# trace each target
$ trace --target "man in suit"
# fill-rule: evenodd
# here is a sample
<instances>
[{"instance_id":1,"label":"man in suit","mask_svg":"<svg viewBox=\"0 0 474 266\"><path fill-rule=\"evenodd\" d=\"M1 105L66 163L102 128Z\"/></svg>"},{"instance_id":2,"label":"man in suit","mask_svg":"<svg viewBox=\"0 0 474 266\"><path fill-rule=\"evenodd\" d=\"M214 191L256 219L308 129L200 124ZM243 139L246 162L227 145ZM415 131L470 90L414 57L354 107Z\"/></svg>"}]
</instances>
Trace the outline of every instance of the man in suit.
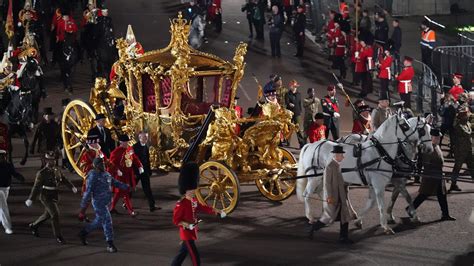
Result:
<instances>
[{"instance_id":1,"label":"man in suit","mask_svg":"<svg viewBox=\"0 0 474 266\"><path fill-rule=\"evenodd\" d=\"M133 148L135 153L138 157L144 168L144 172L140 174L135 168L136 174L138 177L137 184L140 180L142 184L143 191L147 199L149 204L150 212L152 212L160 208L155 206L155 202L150 185L150 177L152 173L151 169L150 160L149 148L148 143L148 133L144 132L140 132L138 136L140 142L134 143Z\"/></svg>"},{"instance_id":2,"label":"man in suit","mask_svg":"<svg viewBox=\"0 0 474 266\"><path fill-rule=\"evenodd\" d=\"M100 147L101 145L101 151L105 154L107 158L110 158L110 155L111 151L115 149L115 142L112 137L110 129L106 128L105 126L106 122L106 118L104 114L97 114L96 119L95 117L96 125L96 126L89 130L88 135L96 135L100 137L99 142Z\"/></svg>"}]
</instances>

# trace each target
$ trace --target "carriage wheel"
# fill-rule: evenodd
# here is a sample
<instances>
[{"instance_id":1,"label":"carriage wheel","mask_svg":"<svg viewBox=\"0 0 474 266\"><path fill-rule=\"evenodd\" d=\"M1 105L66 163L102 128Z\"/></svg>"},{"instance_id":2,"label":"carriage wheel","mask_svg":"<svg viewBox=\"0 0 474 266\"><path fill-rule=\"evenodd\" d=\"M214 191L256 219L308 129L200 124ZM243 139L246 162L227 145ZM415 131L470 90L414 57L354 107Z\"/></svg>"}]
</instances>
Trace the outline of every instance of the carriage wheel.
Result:
<instances>
[{"instance_id":1,"label":"carriage wheel","mask_svg":"<svg viewBox=\"0 0 474 266\"><path fill-rule=\"evenodd\" d=\"M283 180L285 181L280 180L280 177L288 177L279 175L274 177L268 178L259 179L255 180L257 188L258 188L262 195L269 199L273 201L281 201L286 199L291 196L296 187L296 180ZM279 149L283 152L282 163L286 162L291 164L295 164L296 160L292 153L285 149L281 148Z\"/></svg>"},{"instance_id":2,"label":"carriage wheel","mask_svg":"<svg viewBox=\"0 0 474 266\"><path fill-rule=\"evenodd\" d=\"M236 207L239 200L240 186L236 174L227 165L214 161L210 161L203 163L200 167L200 182L199 187L196 191L196 196L200 203L205 204L219 210L223 210L228 214L232 212Z\"/></svg>"},{"instance_id":3,"label":"carriage wheel","mask_svg":"<svg viewBox=\"0 0 474 266\"><path fill-rule=\"evenodd\" d=\"M83 172L79 167L79 160L85 150L83 143L86 141L88 132L94 125L94 120L96 116L94 109L87 103L80 100L72 100L66 107L63 114L61 127L64 149L68 159L77 174L83 177L87 174Z\"/></svg>"}]
</instances>

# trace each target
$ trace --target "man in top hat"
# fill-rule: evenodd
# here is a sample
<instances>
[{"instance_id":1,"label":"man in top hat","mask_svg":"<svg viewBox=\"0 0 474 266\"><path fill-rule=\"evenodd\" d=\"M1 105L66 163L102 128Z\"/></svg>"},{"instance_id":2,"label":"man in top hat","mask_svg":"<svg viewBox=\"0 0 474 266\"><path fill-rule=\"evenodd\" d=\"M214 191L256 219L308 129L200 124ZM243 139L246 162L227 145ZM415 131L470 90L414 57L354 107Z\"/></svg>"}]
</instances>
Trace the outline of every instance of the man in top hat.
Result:
<instances>
[{"instance_id":1,"label":"man in top hat","mask_svg":"<svg viewBox=\"0 0 474 266\"><path fill-rule=\"evenodd\" d=\"M173 260L171 265L174 266L182 265L182 264L189 253L193 266L200 265L200 256L195 243L197 239L198 226L199 220L197 215L200 211L212 215L218 215L222 218L226 218L226 213L200 203L195 196L195 191L198 187L199 181L199 166L194 162L188 162L182 166L178 180L178 186L179 192L182 197L177 203L173 211L173 223L179 227L179 232L182 242L180 250Z\"/></svg>"},{"instance_id":2,"label":"man in top hat","mask_svg":"<svg viewBox=\"0 0 474 266\"><path fill-rule=\"evenodd\" d=\"M11 184L12 177L14 177L23 183L24 181L24 177L16 171L12 163L8 162L6 154L7 154L6 150L0 149L0 172L2 173L0 176L0 222L3 226L6 234L13 234L11 220L8 206L7 201Z\"/></svg>"},{"instance_id":3,"label":"man in top hat","mask_svg":"<svg viewBox=\"0 0 474 266\"><path fill-rule=\"evenodd\" d=\"M464 93L465 91L462 86L461 83L461 81L463 77L463 75L459 73L454 73L452 79L453 81L453 85L449 91L449 92L457 102L458 99L460 94Z\"/></svg>"},{"instance_id":4,"label":"man in top hat","mask_svg":"<svg viewBox=\"0 0 474 266\"><path fill-rule=\"evenodd\" d=\"M106 124L106 118L104 114L97 114L96 119L95 117L96 126L89 130L88 135L94 135L99 136L99 144L101 148L101 150L104 154L106 157L110 157L110 154L112 150L114 150L115 146L115 142L112 137L110 129L109 129L105 126Z\"/></svg>"},{"instance_id":5,"label":"man in top hat","mask_svg":"<svg viewBox=\"0 0 474 266\"><path fill-rule=\"evenodd\" d=\"M457 179L462 166L465 163L470 171L471 176L474 180L474 159L472 153L472 130L471 125L469 121L470 112L468 106L463 105L458 108L458 115L453 130L453 136L450 136L451 145L453 146L454 157L454 161L455 161L452 173L450 191L462 191L457 185Z\"/></svg>"},{"instance_id":6,"label":"man in top hat","mask_svg":"<svg viewBox=\"0 0 474 266\"><path fill-rule=\"evenodd\" d=\"M379 71L378 77L380 81L380 96L381 98L384 94L389 100L390 98L390 94L389 85L392 75L391 71L391 67L393 59L390 50L386 45L383 53L383 57L379 59L378 63Z\"/></svg>"},{"instance_id":7,"label":"man in top hat","mask_svg":"<svg viewBox=\"0 0 474 266\"><path fill-rule=\"evenodd\" d=\"M144 50L140 42L137 42L131 25L128 25L126 37L126 41L128 45L127 50L126 50L128 55L133 58L135 58L140 56L144 54Z\"/></svg>"},{"instance_id":8,"label":"man in top hat","mask_svg":"<svg viewBox=\"0 0 474 266\"><path fill-rule=\"evenodd\" d=\"M139 141L133 145L133 149L138 158L143 166L143 173L139 173L138 169L135 168L135 173L138 177L137 181L141 181L143 191L148 201L150 212L154 211L161 208L155 206L155 200L151 189L150 182L150 178L152 174L150 158L149 146L148 139L148 133L142 131L139 133L138 138Z\"/></svg>"},{"instance_id":9,"label":"man in top hat","mask_svg":"<svg viewBox=\"0 0 474 266\"><path fill-rule=\"evenodd\" d=\"M139 174L144 173L144 168L138 157L135 153L133 147L129 146L129 139L128 135L122 135L118 137L120 145L116 148L113 151L110 156L108 171L119 181L129 185L131 189L135 189L136 185L136 180L134 171L134 167L138 169ZM115 207L119 199L122 198L129 213L134 218L138 213L134 211L131 203L129 191L125 191L115 187L114 190L114 194L110 208L111 213L117 213Z\"/></svg>"},{"instance_id":10,"label":"man in top hat","mask_svg":"<svg viewBox=\"0 0 474 266\"><path fill-rule=\"evenodd\" d=\"M336 97L336 85L329 85L327 89L328 94L321 100L322 110L325 117L324 122L325 127L326 125L326 133L325 135L327 139L329 136L329 132L331 132L334 141L339 138L339 121L340 115L339 110L338 101Z\"/></svg>"},{"instance_id":11,"label":"man in top hat","mask_svg":"<svg viewBox=\"0 0 474 266\"><path fill-rule=\"evenodd\" d=\"M314 117L314 121L311 125L306 132L307 135L309 139L309 142L312 143L316 142L320 140L326 139L326 127L324 124L324 118L325 118L323 113L316 113Z\"/></svg>"},{"instance_id":12,"label":"man in top hat","mask_svg":"<svg viewBox=\"0 0 474 266\"><path fill-rule=\"evenodd\" d=\"M435 31L431 29L429 24L431 24L426 20L424 20L421 24L421 42L420 40L422 58L422 62L429 66L431 69L432 65L432 59L431 61L432 52L436 45L436 35Z\"/></svg>"},{"instance_id":13,"label":"man in top hat","mask_svg":"<svg viewBox=\"0 0 474 266\"><path fill-rule=\"evenodd\" d=\"M371 117L371 113L372 109L367 105L363 105L359 107L358 108L358 118L353 121L353 125L352 132L354 134L361 134L368 135L371 131L371 122L372 118Z\"/></svg>"},{"instance_id":14,"label":"man in top hat","mask_svg":"<svg viewBox=\"0 0 474 266\"><path fill-rule=\"evenodd\" d=\"M107 250L110 254L118 251L113 242L114 238L113 232L112 219L108 207L110 204L112 196L112 191L113 187L122 189L123 190L128 190L129 186L113 178L105 169L105 163L103 158L98 157L93 160L93 170L89 171L86 179L87 181L86 190L83 195L80 206L82 207L78 216L84 216L90 201L92 198L92 203L95 213L95 218L92 223L89 223L80 231L79 236L83 245L87 245L88 243L86 239L87 235L93 231L101 227L103 228L104 233L107 244Z\"/></svg>"},{"instance_id":15,"label":"man in top hat","mask_svg":"<svg viewBox=\"0 0 474 266\"><path fill-rule=\"evenodd\" d=\"M404 67L400 74L395 76L397 77L396 78L399 82L398 87L398 91L400 95L401 100L404 101L404 107L407 108L411 109L411 102L412 84L412 80L415 74L414 70L412 66L413 58L406 56L405 55L404 61L403 63Z\"/></svg>"},{"instance_id":16,"label":"man in top hat","mask_svg":"<svg viewBox=\"0 0 474 266\"><path fill-rule=\"evenodd\" d=\"M37 153L43 153L50 151L54 153L58 156L59 149L61 141L60 130L59 124L54 120L54 114L51 107L44 108L43 117L42 121L39 123L35 131L32 144L30 149L30 153L34 155L36 145L37 143ZM42 165L44 166L44 160Z\"/></svg>"},{"instance_id":17,"label":"man in top hat","mask_svg":"<svg viewBox=\"0 0 474 266\"><path fill-rule=\"evenodd\" d=\"M347 195L341 170L340 164L344 158L344 152L343 147L338 145L333 147L334 158L325 166L323 177L323 191L324 196L323 207L323 213L320 219L315 223L311 225L308 237L312 240L314 231L316 231L337 220L340 219L340 233L339 242L342 244L349 244L353 243L348 237L349 220L351 220L350 209L348 205Z\"/></svg>"},{"instance_id":18,"label":"man in top hat","mask_svg":"<svg viewBox=\"0 0 474 266\"><path fill-rule=\"evenodd\" d=\"M61 183L65 183L72 189L73 193L77 193L77 189L63 174L55 165L55 154L50 152L44 155L46 166L37 173L34 185L28 198L25 202L26 207L30 207L35 200L40 196L40 200L45 209L42 215L34 222L29 225L33 235L37 237L39 236L38 231L39 226L48 219L52 220L53 235L54 234L59 244L64 244L64 240L61 233L60 228L59 209L58 204L59 186Z\"/></svg>"},{"instance_id":19,"label":"man in top hat","mask_svg":"<svg viewBox=\"0 0 474 266\"><path fill-rule=\"evenodd\" d=\"M423 175L418 195L413 202L415 210L430 196L436 195L442 212L442 216L441 220L457 220L449 215L448 204L446 194L446 190L443 172L443 167L444 161L442 152L440 146L440 138L442 135L439 129L432 129L430 133L434 151L428 154L423 154Z\"/></svg>"},{"instance_id":20,"label":"man in top hat","mask_svg":"<svg viewBox=\"0 0 474 266\"><path fill-rule=\"evenodd\" d=\"M299 125L297 136L300 147L301 149L306 143L306 139L304 135L303 121L302 112L302 107L301 94L298 90L299 85L300 86L296 80L292 80L289 85L290 91L287 93L286 102L287 109L293 112L292 123Z\"/></svg>"},{"instance_id":21,"label":"man in top hat","mask_svg":"<svg viewBox=\"0 0 474 266\"><path fill-rule=\"evenodd\" d=\"M384 121L388 119L393 113L389 106L389 100L387 96L388 95L381 95L378 101L378 106L372 111L371 116L372 119L370 129L374 132L382 125Z\"/></svg>"}]
</instances>

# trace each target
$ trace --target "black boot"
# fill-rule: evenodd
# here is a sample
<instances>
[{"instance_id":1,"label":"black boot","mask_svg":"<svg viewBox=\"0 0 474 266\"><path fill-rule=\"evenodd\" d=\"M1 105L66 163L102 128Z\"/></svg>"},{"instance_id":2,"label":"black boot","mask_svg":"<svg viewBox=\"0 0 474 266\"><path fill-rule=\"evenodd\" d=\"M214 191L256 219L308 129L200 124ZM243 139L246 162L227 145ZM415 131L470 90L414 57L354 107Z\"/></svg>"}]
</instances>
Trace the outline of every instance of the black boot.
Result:
<instances>
[{"instance_id":1,"label":"black boot","mask_svg":"<svg viewBox=\"0 0 474 266\"><path fill-rule=\"evenodd\" d=\"M339 243L342 244L353 244L353 241L348 238L349 224L347 223L343 223L345 224L341 224L340 229L340 234Z\"/></svg>"},{"instance_id":2,"label":"black boot","mask_svg":"<svg viewBox=\"0 0 474 266\"><path fill-rule=\"evenodd\" d=\"M449 191L463 191L457 186L457 182L456 181L452 181Z\"/></svg>"},{"instance_id":3,"label":"black boot","mask_svg":"<svg viewBox=\"0 0 474 266\"><path fill-rule=\"evenodd\" d=\"M314 231L316 231L326 226L327 225L323 223L318 220L316 223L310 225L309 228L307 237L310 239L313 239L313 235Z\"/></svg>"},{"instance_id":4,"label":"black boot","mask_svg":"<svg viewBox=\"0 0 474 266\"><path fill-rule=\"evenodd\" d=\"M38 226L36 226L31 223L30 225L29 223L29 227L31 231L33 236L38 237L39 237L38 228Z\"/></svg>"},{"instance_id":5,"label":"black boot","mask_svg":"<svg viewBox=\"0 0 474 266\"><path fill-rule=\"evenodd\" d=\"M108 246L107 247L107 252L111 253L115 253L117 252L117 248L114 245L113 241L107 241Z\"/></svg>"},{"instance_id":6,"label":"black boot","mask_svg":"<svg viewBox=\"0 0 474 266\"><path fill-rule=\"evenodd\" d=\"M82 244L84 245L88 245L87 238L86 240L87 234L87 233L83 228L79 233L78 235L80 239Z\"/></svg>"},{"instance_id":7,"label":"black boot","mask_svg":"<svg viewBox=\"0 0 474 266\"><path fill-rule=\"evenodd\" d=\"M61 236L57 236L56 240L58 244L62 245L66 243L63 237L60 235Z\"/></svg>"}]
</instances>

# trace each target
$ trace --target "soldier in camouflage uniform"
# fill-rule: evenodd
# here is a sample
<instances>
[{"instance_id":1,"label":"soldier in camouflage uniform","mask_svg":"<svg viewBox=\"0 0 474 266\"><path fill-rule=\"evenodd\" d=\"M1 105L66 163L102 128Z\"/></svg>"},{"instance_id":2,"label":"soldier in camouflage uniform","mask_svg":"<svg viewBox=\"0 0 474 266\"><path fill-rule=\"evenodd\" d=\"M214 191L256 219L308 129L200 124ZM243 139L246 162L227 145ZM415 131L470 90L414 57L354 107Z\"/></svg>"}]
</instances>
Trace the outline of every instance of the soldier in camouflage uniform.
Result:
<instances>
[{"instance_id":1,"label":"soldier in camouflage uniform","mask_svg":"<svg viewBox=\"0 0 474 266\"><path fill-rule=\"evenodd\" d=\"M320 99L316 97L315 89L310 87L307 91L308 96L304 99L303 103L304 111L304 132L308 132L308 131L315 120L315 115L321 111L321 103Z\"/></svg>"},{"instance_id":2,"label":"soldier in camouflage uniform","mask_svg":"<svg viewBox=\"0 0 474 266\"><path fill-rule=\"evenodd\" d=\"M452 181L449 191L461 191L461 189L457 186L456 182L460 171L463 164L465 163L470 171L471 177L474 178L474 164L472 152L472 133L471 124L469 121L469 108L463 104L458 112L458 118L455 124L453 131L454 137L453 135L452 142L455 162L452 174L451 181Z\"/></svg>"},{"instance_id":3,"label":"soldier in camouflage uniform","mask_svg":"<svg viewBox=\"0 0 474 266\"><path fill-rule=\"evenodd\" d=\"M129 186L113 178L109 173L105 171L104 160L100 157L93 160L94 169L88 172L86 189L81 202L81 214L83 215L89 203L90 198L92 197L92 203L96 216L93 222L87 225L80 231L79 235L84 246L87 245L86 236L95 229L102 227L103 229L108 246L107 251L114 254L117 250L113 243L113 231L111 215L108 207L110 204L112 196L112 185L123 190L128 190Z\"/></svg>"},{"instance_id":4,"label":"soldier in camouflage uniform","mask_svg":"<svg viewBox=\"0 0 474 266\"><path fill-rule=\"evenodd\" d=\"M59 244L64 244L64 240L61 234L60 227L59 212L58 201L59 187L60 183L66 183L71 188L74 193L77 193L77 189L62 173L55 165L55 155L53 152L45 153L45 158L46 166L37 173L34 185L32 189L29 197L25 202L26 206L30 207L35 200L40 196L40 200L45 209L43 214L34 222L29 225L33 235L38 237L38 229L40 225L48 219L52 219L53 234L55 235L56 239Z\"/></svg>"},{"instance_id":5,"label":"soldier in camouflage uniform","mask_svg":"<svg viewBox=\"0 0 474 266\"><path fill-rule=\"evenodd\" d=\"M282 108L287 108L286 103L286 98L289 91L286 87L283 86L282 80L280 76L272 74L270 77L277 95L277 98L278 102Z\"/></svg>"}]
</instances>

